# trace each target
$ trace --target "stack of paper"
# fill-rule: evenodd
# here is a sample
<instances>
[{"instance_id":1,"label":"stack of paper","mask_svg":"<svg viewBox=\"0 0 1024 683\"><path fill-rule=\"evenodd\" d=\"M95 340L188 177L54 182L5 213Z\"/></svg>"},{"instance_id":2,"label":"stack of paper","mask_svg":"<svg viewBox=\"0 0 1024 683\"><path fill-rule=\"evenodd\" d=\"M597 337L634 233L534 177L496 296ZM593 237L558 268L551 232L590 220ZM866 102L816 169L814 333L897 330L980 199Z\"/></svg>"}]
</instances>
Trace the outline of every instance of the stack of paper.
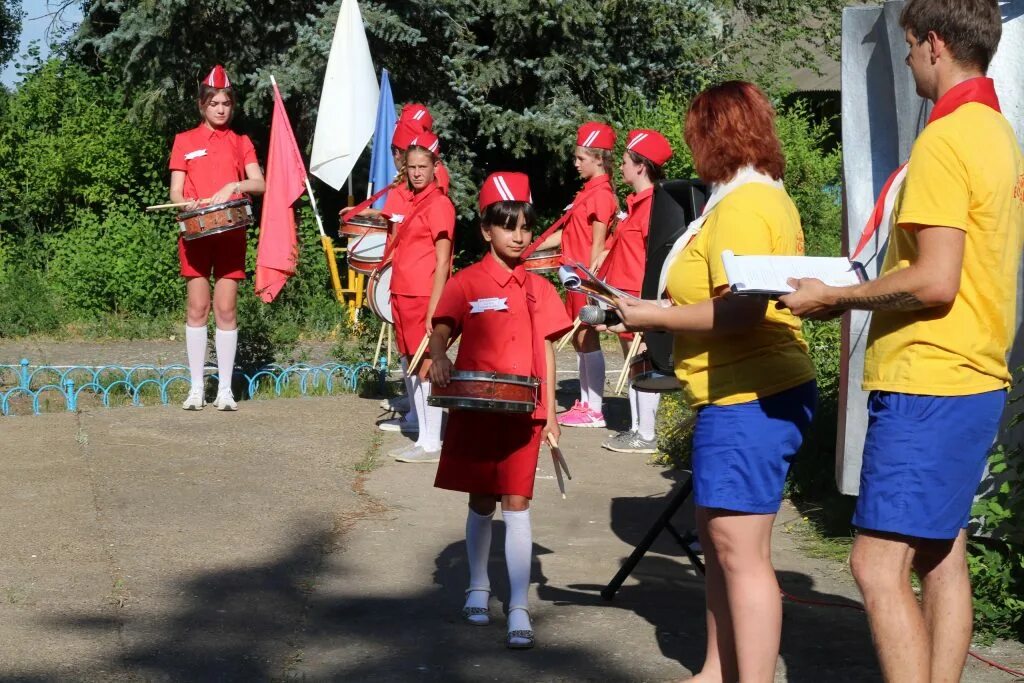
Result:
<instances>
[{"instance_id":1,"label":"stack of paper","mask_svg":"<svg viewBox=\"0 0 1024 683\"><path fill-rule=\"evenodd\" d=\"M722 253L723 263L732 293L768 296L778 296L794 292L793 288L787 283L787 279L815 278L831 286L849 286L858 284L866 280L863 269L859 263L853 262L847 257L762 256L758 255L737 256L731 251L727 250Z\"/></svg>"}]
</instances>

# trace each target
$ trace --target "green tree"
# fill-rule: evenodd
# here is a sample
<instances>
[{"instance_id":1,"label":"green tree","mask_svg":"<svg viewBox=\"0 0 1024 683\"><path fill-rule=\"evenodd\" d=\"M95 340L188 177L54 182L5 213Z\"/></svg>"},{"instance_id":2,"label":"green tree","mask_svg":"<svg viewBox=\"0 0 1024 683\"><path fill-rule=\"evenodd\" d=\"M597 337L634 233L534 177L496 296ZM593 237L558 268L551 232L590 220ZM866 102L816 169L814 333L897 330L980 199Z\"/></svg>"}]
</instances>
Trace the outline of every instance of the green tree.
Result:
<instances>
[{"instance_id":1,"label":"green tree","mask_svg":"<svg viewBox=\"0 0 1024 683\"><path fill-rule=\"evenodd\" d=\"M4 66L14 55L18 47L21 30L21 22L23 14L21 7L21 0L0 0L0 67Z\"/></svg>"}]
</instances>

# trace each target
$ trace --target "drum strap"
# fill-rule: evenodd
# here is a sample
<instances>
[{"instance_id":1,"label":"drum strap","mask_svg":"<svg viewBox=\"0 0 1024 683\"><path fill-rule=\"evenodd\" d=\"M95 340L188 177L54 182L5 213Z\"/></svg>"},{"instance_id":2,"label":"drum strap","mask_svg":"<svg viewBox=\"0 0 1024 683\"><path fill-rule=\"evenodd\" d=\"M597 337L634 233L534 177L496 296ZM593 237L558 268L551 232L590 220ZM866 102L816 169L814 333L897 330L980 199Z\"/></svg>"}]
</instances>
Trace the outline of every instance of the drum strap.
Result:
<instances>
[{"instance_id":1,"label":"drum strap","mask_svg":"<svg viewBox=\"0 0 1024 683\"><path fill-rule=\"evenodd\" d=\"M546 350L542 341L537 340L536 329L535 308L537 301L531 279L531 273L526 273L524 288L526 297L528 315L530 322L530 331L531 349L533 357L533 370L540 383L539 390L546 392L547 375L546 362ZM538 397L538 404L541 396L547 396L543 394Z\"/></svg>"},{"instance_id":2,"label":"drum strap","mask_svg":"<svg viewBox=\"0 0 1024 683\"><path fill-rule=\"evenodd\" d=\"M577 194L572 203L563 215L526 248L520 258L524 261L531 256L544 241L560 228L561 228L571 215L572 208L581 202L587 197L594 192L601 189L604 185L598 185L588 189L582 190ZM609 186L610 184L610 175L609 177Z\"/></svg>"},{"instance_id":3,"label":"drum strap","mask_svg":"<svg viewBox=\"0 0 1024 683\"><path fill-rule=\"evenodd\" d=\"M411 223L411 219L416 216L422 209L433 201L431 196L436 192L441 192L436 183L430 189L425 190L429 195L425 197L405 216L402 222L402 226L398 229L394 239L388 241L381 263L382 264L387 263L392 256L407 226Z\"/></svg>"}]
</instances>

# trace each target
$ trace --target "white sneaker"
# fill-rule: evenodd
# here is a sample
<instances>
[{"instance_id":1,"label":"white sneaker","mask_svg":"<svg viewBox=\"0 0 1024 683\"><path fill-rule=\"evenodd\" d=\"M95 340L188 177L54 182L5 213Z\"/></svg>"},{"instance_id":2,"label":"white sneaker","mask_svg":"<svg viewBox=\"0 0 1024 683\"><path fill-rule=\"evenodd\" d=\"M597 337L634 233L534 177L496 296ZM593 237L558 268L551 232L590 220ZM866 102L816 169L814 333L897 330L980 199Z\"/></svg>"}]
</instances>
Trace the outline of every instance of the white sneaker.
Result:
<instances>
[{"instance_id":1,"label":"white sneaker","mask_svg":"<svg viewBox=\"0 0 1024 683\"><path fill-rule=\"evenodd\" d=\"M380 422L377 426L382 431L399 433L410 435L418 434L419 430L418 422L412 421L407 421L402 418L395 418Z\"/></svg>"},{"instance_id":2,"label":"white sneaker","mask_svg":"<svg viewBox=\"0 0 1024 683\"><path fill-rule=\"evenodd\" d=\"M435 463L439 462L440 454L440 449L436 451L427 451L421 446L416 446L394 457L397 462L412 463Z\"/></svg>"},{"instance_id":3,"label":"white sneaker","mask_svg":"<svg viewBox=\"0 0 1024 683\"><path fill-rule=\"evenodd\" d=\"M237 411L237 404L234 399L231 390L227 389L228 390L219 391L213 405L220 411Z\"/></svg>"},{"instance_id":4,"label":"white sneaker","mask_svg":"<svg viewBox=\"0 0 1024 683\"><path fill-rule=\"evenodd\" d=\"M410 409L410 403L407 397L403 396L395 396L395 397L384 399L379 404L381 409L397 413L407 413Z\"/></svg>"},{"instance_id":5,"label":"white sneaker","mask_svg":"<svg viewBox=\"0 0 1024 683\"><path fill-rule=\"evenodd\" d=\"M197 411L202 410L205 404L202 389L191 389L182 406L183 410Z\"/></svg>"}]
</instances>

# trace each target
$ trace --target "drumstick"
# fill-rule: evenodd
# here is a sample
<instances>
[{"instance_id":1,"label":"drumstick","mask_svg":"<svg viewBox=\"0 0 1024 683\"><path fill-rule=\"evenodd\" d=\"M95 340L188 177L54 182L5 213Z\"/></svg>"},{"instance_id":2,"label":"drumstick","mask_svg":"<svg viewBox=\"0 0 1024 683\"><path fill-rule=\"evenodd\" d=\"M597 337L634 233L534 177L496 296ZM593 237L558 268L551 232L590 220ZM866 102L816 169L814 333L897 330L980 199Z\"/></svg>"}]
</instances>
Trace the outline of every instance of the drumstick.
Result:
<instances>
[{"instance_id":1,"label":"drumstick","mask_svg":"<svg viewBox=\"0 0 1024 683\"><path fill-rule=\"evenodd\" d=\"M557 462L564 471L568 479L572 481L572 476L568 468L567 463L553 435L549 432L548 437L549 444L553 447L557 453Z\"/></svg>"},{"instance_id":2,"label":"drumstick","mask_svg":"<svg viewBox=\"0 0 1024 683\"><path fill-rule=\"evenodd\" d=\"M641 333L636 333L629 347L620 375L616 384L615 393L618 394L623 390L629 370L631 362L637 354L641 339Z\"/></svg>"},{"instance_id":3,"label":"drumstick","mask_svg":"<svg viewBox=\"0 0 1024 683\"><path fill-rule=\"evenodd\" d=\"M551 454L557 483L563 500L566 500L566 493L565 482L562 475L562 468L564 468L567 476L571 480L568 470L564 463L564 458L552 434L548 433L547 439Z\"/></svg>"},{"instance_id":4,"label":"drumstick","mask_svg":"<svg viewBox=\"0 0 1024 683\"><path fill-rule=\"evenodd\" d=\"M572 338L580 327L581 321L579 317L577 317L571 330L568 332L560 339L555 348L556 351L561 351Z\"/></svg>"},{"instance_id":5,"label":"drumstick","mask_svg":"<svg viewBox=\"0 0 1024 683\"><path fill-rule=\"evenodd\" d=\"M413 377L416 373L416 369L419 365L428 346L430 337L430 334L425 334L421 342L408 367L407 374L408 377Z\"/></svg>"},{"instance_id":6,"label":"drumstick","mask_svg":"<svg viewBox=\"0 0 1024 683\"><path fill-rule=\"evenodd\" d=\"M189 202L170 203L147 206L144 210L150 211L174 208L178 208L190 205L194 201L187 201ZM197 203L205 204L210 202L209 198L200 200L193 200Z\"/></svg>"}]
</instances>

